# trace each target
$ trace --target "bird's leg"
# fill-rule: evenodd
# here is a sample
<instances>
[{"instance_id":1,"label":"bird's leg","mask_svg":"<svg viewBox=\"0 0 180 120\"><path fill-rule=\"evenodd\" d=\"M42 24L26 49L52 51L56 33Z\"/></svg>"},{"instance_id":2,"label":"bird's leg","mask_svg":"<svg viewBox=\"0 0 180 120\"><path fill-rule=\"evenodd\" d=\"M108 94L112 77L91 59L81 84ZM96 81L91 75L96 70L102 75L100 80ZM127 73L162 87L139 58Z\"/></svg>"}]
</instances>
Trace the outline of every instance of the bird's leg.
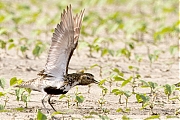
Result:
<instances>
[{"instance_id":1,"label":"bird's leg","mask_svg":"<svg viewBox=\"0 0 180 120\"><path fill-rule=\"evenodd\" d=\"M44 100L46 96L49 96L47 95L49 94L45 93L41 101L43 106L47 112L48 114L48 111L44 104Z\"/></svg>"},{"instance_id":2,"label":"bird's leg","mask_svg":"<svg viewBox=\"0 0 180 120\"><path fill-rule=\"evenodd\" d=\"M52 96L53 95L49 95L48 100L48 102L53 109L55 111L56 111L52 104L51 104L50 100Z\"/></svg>"}]
</instances>

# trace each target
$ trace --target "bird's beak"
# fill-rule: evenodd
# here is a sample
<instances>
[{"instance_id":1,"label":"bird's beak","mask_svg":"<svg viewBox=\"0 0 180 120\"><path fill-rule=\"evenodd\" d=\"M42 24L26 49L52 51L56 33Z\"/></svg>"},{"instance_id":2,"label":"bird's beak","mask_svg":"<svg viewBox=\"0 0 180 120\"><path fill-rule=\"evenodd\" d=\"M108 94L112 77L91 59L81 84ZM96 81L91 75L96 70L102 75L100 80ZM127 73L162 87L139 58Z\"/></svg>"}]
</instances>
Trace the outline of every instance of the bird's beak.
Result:
<instances>
[{"instance_id":1,"label":"bird's beak","mask_svg":"<svg viewBox=\"0 0 180 120\"><path fill-rule=\"evenodd\" d=\"M94 79L94 83L99 84L99 81L98 81Z\"/></svg>"}]
</instances>

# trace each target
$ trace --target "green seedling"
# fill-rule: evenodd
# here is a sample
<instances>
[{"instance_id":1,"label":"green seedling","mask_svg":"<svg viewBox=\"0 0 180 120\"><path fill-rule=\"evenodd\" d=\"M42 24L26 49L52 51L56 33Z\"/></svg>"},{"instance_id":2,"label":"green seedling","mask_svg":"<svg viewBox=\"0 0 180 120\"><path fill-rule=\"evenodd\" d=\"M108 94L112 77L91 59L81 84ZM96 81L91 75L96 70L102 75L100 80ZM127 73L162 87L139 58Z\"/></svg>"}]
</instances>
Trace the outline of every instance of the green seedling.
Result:
<instances>
[{"instance_id":1,"label":"green seedling","mask_svg":"<svg viewBox=\"0 0 180 120\"><path fill-rule=\"evenodd\" d=\"M104 98L108 91L108 89L101 84L107 80L101 80L99 84L99 86L102 90L101 95L102 93L103 98Z\"/></svg>"},{"instance_id":2,"label":"green seedling","mask_svg":"<svg viewBox=\"0 0 180 120\"><path fill-rule=\"evenodd\" d=\"M114 75L113 78L115 82L121 81L125 81L124 77L124 73L119 70L118 68L114 68L112 71L113 76ZM116 74L114 74L114 73L115 73Z\"/></svg>"},{"instance_id":3,"label":"green seedling","mask_svg":"<svg viewBox=\"0 0 180 120\"><path fill-rule=\"evenodd\" d=\"M123 115L121 119L124 120L132 120L127 116Z\"/></svg>"},{"instance_id":4,"label":"green seedling","mask_svg":"<svg viewBox=\"0 0 180 120\"><path fill-rule=\"evenodd\" d=\"M150 98L150 97L145 94L136 94L136 99L138 103L142 103L142 108L144 108L149 104Z\"/></svg>"},{"instance_id":5,"label":"green seedling","mask_svg":"<svg viewBox=\"0 0 180 120\"><path fill-rule=\"evenodd\" d=\"M121 98L124 93L122 90L118 89L113 89L112 92L113 93L118 96L119 96L119 104L122 104L121 99Z\"/></svg>"},{"instance_id":6,"label":"green seedling","mask_svg":"<svg viewBox=\"0 0 180 120\"><path fill-rule=\"evenodd\" d=\"M150 94L153 95L159 87L158 88L158 84L154 82L147 82L143 80L141 80L139 81L143 84L142 85L141 87L144 88L148 88L149 86L150 90Z\"/></svg>"},{"instance_id":7,"label":"green seedling","mask_svg":"<svg viewBox=\"0 0 180 120\"><path fill-rule=\"evenodd\" d=\"M19 101L23 101L25 104L25 108L29 107L27 106L28 104L28 102L30 99L31 90L26 88L27 89L23 88L19 88L15 90L16 100Z\"/></svg>"},{"instance_id":8,"label":"green seedling","mask_svg":"<svg viewBox=\"0 0 180 120\"><path fill-rule=\"evenodd\" d=\"M149 106L149 107L151 111L152 115L156 115L158 113L154 113L153 110L155 105L160 103L155 103L156 98L157 96L157 92L160 87L161 89L161 87L157 85L159 84L152 82L147 82L143 80L139 80L142 82L142 86L140 87L144 88L148 88L149 87L151 91L150 93L150 97L145 94L142 95L142 94L136 96L136 98L140 100L141 101L145 102L142 107L142 109L143 109L148 106Z\"/></svg>"},{"instance_id":9,"label":"green seedling","mask_svg":"<svg viewBox=\"0 0 180 120\"><path fill-rule=\"evenodd\" d=\"M76 102L76 106L79 107L79 103L83 103L84 99L85 99L83 95L78 91L78 87L76 87L75 98L74 102L75 101Z\"/></svg>"},{"instance_id":10,"label":"green seedling","mask_svg":"<svg viewBox=\"0 0 180 120\"><path fill-rule=\"evenodd\" d=\"M173 57L173 59L178 52L178 47L179 49L178 45L173 45L169 47L169 51L170 53Z\"/></svg>"},{"instance_id":11,"label":"green seedling","mask_svg":"<svg viewBox=\"0 0 180 120\"><path fill-rule=\"evenodd\" d=\"M38 109L37 118L35 119L40 120L47 120L47 116L44 114L39 110Z\"/></svg>"},{"instance_id":12,"label":"green seedling","mask_svg":"<svg viewBox=\"0 0 180 120\"><path fill-rule=\"evenodd\" d=\"M112 78L114 82L117 82L116 87L118 83L118 82L122 82L125 81L124 75L123 72L121 72L118 68L114 68L112 71L111 75L112 74L111 76L114 78Z\"/></svg>"},{"instance_id":13,"label":"green seedling","mask_svg":"<svg viewBox=\"0 0 180 120\"><path fill-rule=\"evenodd\" d=\"M92 53L95 52L100 52L102 57L106 55L109 55L114 56L114 51L108 47L110 43L113 43L113 40L110 38L106 38L98 37L94 39L92 43L86 42L82 42L82 44L80 44L80 48L87 46L89 47L89 56L92 57L93 57Z\"/></svg>"},{"instance_id":14,"label":"green seedling","mask_svg":"<svg viewBox=\"0 0 180 120\"><path fill-rule=\"evenodd\" d=\"M69 108L71 104L70 105L71 100L72 102L71 97L73 97L68 94L63 94L58 98L61 99L66 98L68 106L68 108Z\"/></svg>"},{"instance_id":15,"label":"green seedling","mask_svg":"<svg viewBox=\"0 0 180 120\"><path fill-rule=\"evenodd\" d=\"M4 99L4 105L2 104L0 104L0 111L5 109L6 105L6 104L8 101L8 96L7 98L6 96L6 92L1 91L3 92L1 92L0 90L0 97L6 97L5 101ZM4 91L5 83L5 79L4 78L0 78L0 86Z\"/></svg>"},{"instance_id":16,"label":"green seedling","mask_svg":"<svg viewBox=\"0 0 180 120\"><path fill-rule=\"evenodd\" d=\"M99 105L100 103L100 108L103 109L103 106L106 102L104 98L100 98L98 101Z\"/></svg>"},{"instance_id":17,"label":"green seedling","mask_svg":"<svg viewBox=\"0 0 180 120\"><path fill-rule=\"evenodd\" d=\"M170 99L170 94L171 96L174 91L176 87L174 86L176 85L171 85L167 84L163 86L164 90L164 92L167 96L168 102Z\"/></svg>"},{"instance_id":18,"label":"green seedling","mask_svg":"<svg viewBox=\"0 0 180 120\"><path fill-rule=\"evenodd\" d=\"M4 40L0 40L0 48L5 50L5 53L7 53L7 50L11 50L11 49L16 47L16 44L15 44L13 39L10 39L6 41Z\"/></svg>"},{"instance_id":19,"label":"green seedling","mask_svg":"<svg viewBox=\"0 0 180 120\"><path fill-rule=\"evenodd\" d=\"M24 58L25 58L26 54L25 53L28 49L28 47L24 45L20 47L20 50Z\"/></svg>"},{"instance_id":20,"label":"green seedling","mask_svg":"<svg viewBox=\"0 0 180 120\"><path fill-rule=\"evenodd\" d=\"M46 44L39 40L37 40L34 48L32 52L34 56L34 58L39 58L42 53L45 49L46 48Z\"/></svg>"},{"instance_id":21,"label":"green seedling","mask_svg":"<svg viewBox=\"0 0 180 120\"><path fill-rule=\"evenodd\" d=\"M15 77L14 77L10 79L10 86L17 85L15 84L19 85L24 81L22 79L18 79Z\"/></svg>"},{"instance_id":22,"label":"green seedling","mask_svg":"<svg viewBox=\"0 0 180 120\"><path fill-rule=\"evenodd\" d=\"M145 120L152 120L155 119L153 120L159 119L160 120L160 115L153 115L144 119Z\"/></svg>"},{"instance_id":23,"label":"green seedling","mask_svg":"<svg viewBox=\"0 0 180 120\"><path fill-rule=\"evenodd\" d=\"M99 115L99 118L102 120L110 120L110 118L106 115Z\"/></svg>"},{"instance_id":24,"label":"green seedling","mask_svg":"<svg viewBox=\"0 0 180 120\"><path fill-rule=\"evenodd\" d=\"M125 108L119 108L115 111L119 113L121 112L124 113L129 113L130 111L130 109L128 108L123 109Z\"/></svg>"},{"instance_id":25,"label":"green seedling","mask_svg":"<svg viewBox=\"0 0 180 120\"><path fill-rule=\"evenodd\" d=\"M0 87L4 90L5 85L6 83L4 78L0 78Z\"/></svg>"},{"instance_id":26,"label":"green seedling","mask_svg":"<svg viewBox=\"0 0 180 120\"><path fill-rule=\"evenodd\" d=\"M98 101L99 105L100 103L100 108L103 113L107 113L110 111L102 106L105 105L106 101L105 98L104 98L108 91L108 89L104 86L103 85L106 81L106 79L104 79L100 81L98 86L102 89L102 93L101 91L102 96Z\"/></svg>"},{"instance_id":27,"label":"green seedling","mask_svg":"<svg viewBox=\"0 0 180 120\"><path fill-rule=\"evenodd\" d=\"M148 49L148 57L150 61L150 67L152 67L152 63L158 60L160 53L161 53L163 52L159 50L155 50L154 53L150 53L149 48Z\"/></svg>"},{"instance_id":28,"label":"green seedling","mask_svg":"<svg viewBox=\"0 0 180 120\"><path fill-rule=\"evenodd\" d=\"M128 78L127 82L131 82L132 89L132 93L135 94L135 88L138 87L138 83L140 78L141 78L140 74L136 74L139 70L139 68L138 67L130 66L128 67L130 71L131 71L133 75L129 77L129 80Z\"/></svg>"},{"instance_id":29,"label":"green seedling","mask_svg":"<svg viewBox=\"0 0 180 120\"><path fill-rule=\"evenodd\" d=\"M109 92L111 93L112 84L113 84L114 80L111 75L110 77L105 80L109 83Z\"/></svg>"},{"instance_id":30,"label":"green seedling","mask_svg":"<svg viewBox=\"0 0 180 120\"><path fill-rule=\"evenodd\" d=\"M140 64L143 59L143 57L141 55L135 54L135 58L138 63L139 67L140 65Z\"/></svg>"},{"instance_id":31,"label":"green seedling","mask_svg":"<svg viewBox=\"0 0 180 120\"><path fill-rule=\"evenodd\" d=\"M28 104L29 99L30 101L31 89L25 88L19 88L15 90L16 100L19 101L23 101L25 104L26 109ZM24 81L22 79L18 79L15 77L14 77L10 79L10 86L16 85L17 84L18 85L22 83Z\"/></svg>"},{"instance_id":32,"label":"green seedling","mask_svg":"<svg viewBox=\"0 0 180 120\"><path fill-rule=\"evenodd\" d=\"M178 22L175 22L175 24L171 26L166 26L164 25L159 28L159 30L155 31L153 36L154 38L154 42L156 43L164 38L166 38L166 36L170 36L175 33L178 32L176 24Z\"/></svg>"},{"instance_id":33,"label":"green seedling","mask_svg":"<svg viewBox=\"0 0 180 120\"><path fill-rule=\"evenodd\" d=\"M105 114L111 112L106 108L104 108L104 106L106 102L107 101L103 98L105 97L101 97L98 101L99 105L100 103L100 108L104 115Z\"/></svg>"},{"instance_id":34,"label":"green seedling","mask_svg":"<svg viewBox=\"0 0 180 120\"><path fill-rule=\"evenodd\" d=\"M127 109L128 101L129 97L133 94L129 91L124 91L124 94L123 94L126 98L125 97L126 103L126 107Z\"/></svg>"},{"instance_id":35,"label":"green seedling","mask_svg":"<svg viewBox=\"0 0 180 120\"><path fill-rule=\"evenodd\" d=\"M131 51L126 48L123 48L116 51L116 56L126 56L124 57L128 58L129 61L131 56Z\"/></svg>"},{"instance_id":36,"label":"green seedling","mask_svg":"<svg viewBox=\"0 0 180 120\"><path fill-rule=\"evenodd\" d=\"M0 39L0 48L5 50L6 53L6 48L7 42L5 42L5 41Z\"/></svg>"},{"instance_id":37,"label":"green seedling","mask_svg":"<svg viewBox=\"0 0 180 120\"><path fill-rule=\"evenodd\" d=\"M99 69L99 76L102 77L102 66L101 66L98 64L93 64L95 65L91 65L90 68L91 69L95 68L96 67L100 68Z\"/></svg>"}]
</instances>

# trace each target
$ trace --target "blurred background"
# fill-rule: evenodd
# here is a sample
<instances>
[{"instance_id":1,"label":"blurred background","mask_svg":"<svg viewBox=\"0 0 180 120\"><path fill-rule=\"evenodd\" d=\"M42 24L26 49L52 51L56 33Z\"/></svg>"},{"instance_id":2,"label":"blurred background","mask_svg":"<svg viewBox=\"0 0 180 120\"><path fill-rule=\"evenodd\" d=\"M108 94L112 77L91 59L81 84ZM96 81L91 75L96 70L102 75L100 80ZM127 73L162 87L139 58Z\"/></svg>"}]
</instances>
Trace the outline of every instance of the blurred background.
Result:
<instances>
[{"instance_id":1,"label":"blurred background","mask_svg":"<svg viewBox=\"0 0 180 120\"><path fill-rule=\"evenodd\" d=\"M178 8L179 7L178 0L89 0L49 0L40 0L42 1L34 0L0 0L0 51L10 54L12 53L14 56L14 51L17 51L17 55L24 58L36 58L41 56L41 54L49 48L52 34L57 23L60 23L60 15L62 11L67 5L72 4L73 14L81 12L79 11L85 8L85 15L81 31L78 49L86 49L90 52L86 53L91 57L94 54L101 57L106 56L121 56L130 59L134 59L141 60L143 55L147 55L152 58L145 57L148 59L155 59L162 52L167 52L170 57L178 56L178 35L179 31ZM152 48L162 45L168 45L168 46L155 50ZM147 50L143 51L139 50L143 45ZM140 53L136 54L136 48Z\"/></svg>"}]
</instances>

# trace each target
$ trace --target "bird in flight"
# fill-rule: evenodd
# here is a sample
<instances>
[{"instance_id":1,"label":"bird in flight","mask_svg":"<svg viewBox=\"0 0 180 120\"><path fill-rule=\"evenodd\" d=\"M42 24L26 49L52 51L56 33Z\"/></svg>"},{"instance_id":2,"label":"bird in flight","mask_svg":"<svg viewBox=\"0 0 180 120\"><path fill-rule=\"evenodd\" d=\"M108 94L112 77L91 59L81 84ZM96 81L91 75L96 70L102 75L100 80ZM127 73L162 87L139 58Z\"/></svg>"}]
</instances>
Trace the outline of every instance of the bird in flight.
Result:
<instances>
[{"instance_id":1,"label":"bird in flight","mask_svg":"<svg viewBox=\"0 0 180 120\"><path fill-rule=\"evenodd\" d=\"M44 95L42 99L42 103L43 107L47 110L47 109L44 104L44 100L48 95L48 102L54 111L56 111L51 102L50 101L52 95L66 94L71 88L77 85L88 85L92 83L97 83L99 82L95 80L93 75L89 73L76 73L68 74L68 66L72 55L77 46L81 27L84 14L84 10L74 16L72 16L72 10L71 5L68 5L66 11L65 9L61 15L61 21L57 26L53 34L52 41L49 52L47 60L47 62L44 69L38 73L38 77L34 79L24 82L22 84L15 86L18 87L27 88L44 93Z\"/></svg>"}]
</instances>

